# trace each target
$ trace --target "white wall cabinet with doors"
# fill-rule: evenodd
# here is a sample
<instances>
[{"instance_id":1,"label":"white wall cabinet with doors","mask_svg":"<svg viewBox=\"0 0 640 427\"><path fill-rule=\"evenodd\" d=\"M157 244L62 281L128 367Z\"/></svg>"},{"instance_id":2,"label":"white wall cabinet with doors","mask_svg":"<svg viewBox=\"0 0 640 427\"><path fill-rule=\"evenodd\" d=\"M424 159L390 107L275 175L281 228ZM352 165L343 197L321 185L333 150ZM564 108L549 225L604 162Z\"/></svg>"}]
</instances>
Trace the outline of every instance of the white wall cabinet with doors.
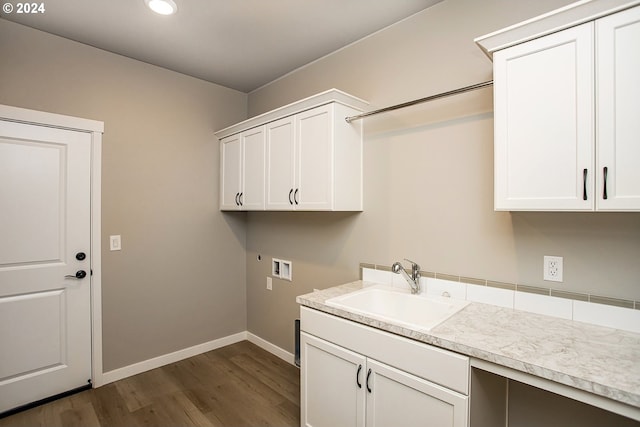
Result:
<instances>
[{"instance_id":1,"label":"white wall cabinet with doors","mask_svg":"<svg viewBox=\"0 0 640 427\"><path fill-rule=\"evenodd\" d=\"M640 107L640 48L640 7L630 7L639 2L621 2L613 11L609 2L595 0L579 4L475 40L493 56L494 66L495 138L495 210L599 211L640 211L640 122L636 119ZM566 16L574 26L566 28L558 25Z\"/></svg>"},{"instance_id":2,"label":"white wall cabinet with doors","mask_svg":"<svg viewBox=\"0 0 640 427\"><path fill-rule=\"evenodd\" d=\"M360 112L341 104L331 103L267 124L267 210L335 210L358 211L362 210L362 133L360 125L345 123L344 118Z\"/></svg>"},{"instance_id":3,"label":"white wall cabinet with doors","mask_svg":"<svg viewBox=\"0 0 640 427\"><path fill-rule=\"evenodd\" d=\"M265 185L264 181L265 169L265 129L263 125L231 136L220 140L220 156L221 160L220 179L220 205L222 210L263 210L265 205Z\"/></svg>"},{"instance_id":4,"label":"white wall cabinet with doors","mask_svg":"<svg viewBox=\"0 0 640 427\"><path fill-rule=\"evenodd\" d=\"M334 89L256 117L217 132L221 145L221 210L273 210L362 211L362 122L346 123L345 117L360 114L367 104L363 101ZM264 129L264 169L261 174L259 168L247 171L247 164L259 154L244 153L244 169L238 157L243 157L242 136L258 128ZM264 204L260 207L256 202L249 207L247 187L241 188L242 177L239 168L244 174L251 173L255 188L260 183L264 188Z\"/></svg>"},{"instance_id":5,"label":"white wall cabinet with doors","mask_svg":"<svg viewBox=\"0 0 640 427\"><path fill-rule=\"evenodd\" d=\"M303 307L301 313L301 426L317 427L342 426L348 427L417 426L436 426L459 427L468 426L469 412L469 361L466 357Z\"/></svg>"}]
</instances>

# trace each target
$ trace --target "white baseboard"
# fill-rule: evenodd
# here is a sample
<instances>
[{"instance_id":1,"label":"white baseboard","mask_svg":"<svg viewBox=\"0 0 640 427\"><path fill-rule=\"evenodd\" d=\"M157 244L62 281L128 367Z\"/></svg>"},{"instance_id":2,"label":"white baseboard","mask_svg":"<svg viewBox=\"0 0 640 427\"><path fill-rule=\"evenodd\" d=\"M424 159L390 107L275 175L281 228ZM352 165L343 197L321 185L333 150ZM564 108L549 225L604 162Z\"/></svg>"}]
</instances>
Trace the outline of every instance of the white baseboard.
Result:
<instances>
[{"instance_id":1,"label":"white baseboard","mask_svg":"<svg viewBox=\"0 0 640 427\"><path fill-rule=\"evenodd\" d=\"M243 331L232 335L187 348L130 365L107 372L103 373L99 384L94 382L94 386L98 387L172 363L232 344L246 340L256 345L289 363L294 365L294 355L279 347L247 331Z\"/></svg>"},{"instance_id":2,"label":"white baseboard","mask_svg":"<svg viewBox=\"0 0 640 427\"><path fill-rule=\"evenodd\" d=\"M219 348L245 340L247 340L247 332L243 331L232 335L211 341L194 346L171 353L160 356L107 372L102 375L102 380L100 385L103 385L157 368L163 366Z\"/></svg>"},{"instance_id":3,"label":"white baseboard","mask_svg":"<svg viewBox=\"0 0 640 427\"><path fill-rule=\"evenodd\" d=\"M293 365L294 363L295 355L291 353L247 331L247 340L252 343L271 353L289 363Z\"/></svg>"}]
</instances>

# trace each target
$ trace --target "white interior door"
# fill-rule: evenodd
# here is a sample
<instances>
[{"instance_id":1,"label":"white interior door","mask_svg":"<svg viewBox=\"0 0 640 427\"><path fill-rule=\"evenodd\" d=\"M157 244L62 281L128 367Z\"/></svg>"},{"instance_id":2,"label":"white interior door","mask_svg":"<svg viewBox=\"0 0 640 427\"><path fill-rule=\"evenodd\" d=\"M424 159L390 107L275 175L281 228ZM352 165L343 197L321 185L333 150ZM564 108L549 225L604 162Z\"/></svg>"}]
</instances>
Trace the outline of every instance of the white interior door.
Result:
<instances>
[{"instance_id":1,"label":"white interior door","mask_svg":"<svg viewBox=\"0 0 640 427\"><path fill-rule=\"evenodd\" d=\"M86 385L91 378L90 245L91 134L0 120L0 412Z\"/></svg>"}]
</instances>

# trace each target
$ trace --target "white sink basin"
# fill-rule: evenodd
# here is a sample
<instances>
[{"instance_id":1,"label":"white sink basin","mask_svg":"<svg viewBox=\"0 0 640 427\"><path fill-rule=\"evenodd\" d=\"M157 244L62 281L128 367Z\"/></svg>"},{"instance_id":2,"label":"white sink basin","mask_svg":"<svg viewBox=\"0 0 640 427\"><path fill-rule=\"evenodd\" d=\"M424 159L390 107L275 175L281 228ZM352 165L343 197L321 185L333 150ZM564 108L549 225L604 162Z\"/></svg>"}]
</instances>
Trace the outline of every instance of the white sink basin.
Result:
<instances>
[{"instance_id":1,"label":"white sink basin","mask_svg":"<svg viewBox=\"0 0 640 427\"><path fill-rule=\"evenodd\" d=\"M328 299L325 304L333 307L346 310L379 320L421 331L428 331L468 305L468 301L442 297L427 296L423 294L413 294L402 289L376 285L344 295Z\"/></svg>"}]
</instances>

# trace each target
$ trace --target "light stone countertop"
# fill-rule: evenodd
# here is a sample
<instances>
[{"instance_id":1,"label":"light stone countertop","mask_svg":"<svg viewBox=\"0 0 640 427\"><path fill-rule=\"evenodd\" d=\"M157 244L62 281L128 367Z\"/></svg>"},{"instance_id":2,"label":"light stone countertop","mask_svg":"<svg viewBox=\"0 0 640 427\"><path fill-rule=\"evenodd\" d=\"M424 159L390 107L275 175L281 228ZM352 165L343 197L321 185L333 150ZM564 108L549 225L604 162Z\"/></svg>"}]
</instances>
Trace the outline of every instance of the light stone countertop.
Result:
<instances>
[{"instance_id":1,"label":"light stone countertop","mask_svg":"<svg viewBox=\"0 0 640 427\"><path fill-rule=\"evenodd\" d=\"M358 290L373 283L357 281L300 296L296 300L299 304L360 323L489 362L569 386L640 408L640 334L520 311L513 309L472 302L466 307L428 332L421 332L329 306L324 302L328 299Z\"/></svg>"}]
</instances>

